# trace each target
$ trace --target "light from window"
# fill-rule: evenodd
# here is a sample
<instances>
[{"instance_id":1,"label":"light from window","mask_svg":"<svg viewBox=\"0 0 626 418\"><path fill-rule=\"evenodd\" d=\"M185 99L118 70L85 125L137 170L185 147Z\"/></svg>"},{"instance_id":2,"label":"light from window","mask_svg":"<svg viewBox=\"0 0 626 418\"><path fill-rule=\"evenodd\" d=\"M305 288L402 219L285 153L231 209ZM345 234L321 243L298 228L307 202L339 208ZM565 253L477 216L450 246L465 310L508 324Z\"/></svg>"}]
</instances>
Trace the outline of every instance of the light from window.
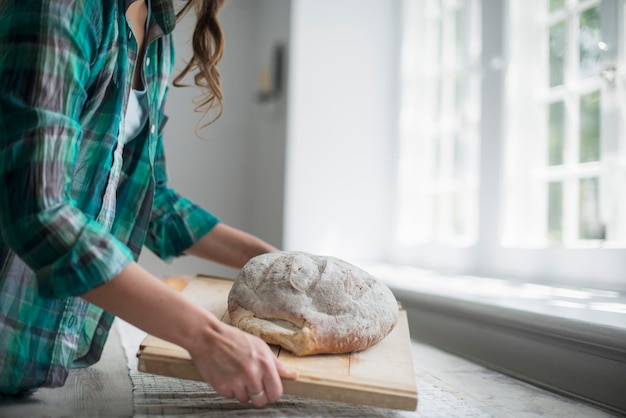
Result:
<instances>
[{"instance_id":1,"label":"light from window","mask_svg":"<svg viewBox=\"0 0 626 418\"><path fill-rule=\"evenodd\" d=\"M507 180L505 190L506 220L504 244L513 247L533 247L560 246L564 247L619 246L626 244L623 221L626 216L626 185L623 180L626 172L626 151L622 136L625 111L617 105L618 92L624 88L606 80L605 69L615 65L620 58L617 54L620 42L616 13L611 13L604 8L615 6L611 1L581 1L533 0L520 7L516 1L509 2L521 12L518 16L511 11L510 34L510 63L508 84ZM530 63L539 63L538 70L524 71Z\"/></svg>"},{"instance_id":2,"label":"light from window","mask_svg":"<svg viewBox=\"0 0 626 418\"><path fill-rule=\"evenodd\" d=\"M480 53L478 15L478 1L464 1L406 0L403 4L404 25L401 74L402 90L400 124L399 208L396 241L403 245L430 243L465 246L474 243L476 236L478 174L478 152Z\"/></svg>"}]
</instances>

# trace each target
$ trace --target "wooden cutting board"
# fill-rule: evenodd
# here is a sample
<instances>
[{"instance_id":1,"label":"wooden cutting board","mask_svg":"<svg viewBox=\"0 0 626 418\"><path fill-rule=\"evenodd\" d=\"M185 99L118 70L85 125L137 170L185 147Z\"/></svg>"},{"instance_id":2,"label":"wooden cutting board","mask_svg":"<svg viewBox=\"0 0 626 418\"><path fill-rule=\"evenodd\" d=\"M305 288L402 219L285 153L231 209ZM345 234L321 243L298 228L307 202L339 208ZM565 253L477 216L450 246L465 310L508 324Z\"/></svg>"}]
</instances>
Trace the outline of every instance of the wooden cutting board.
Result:
<instances>
[{"instance_id":1,"label":"wooden cutting board","mask_svg":"<svg viewBox=\"0 0 626 418\"><path fill-rule=\"evenodd\" d=\"M299 372L299 378L294 380L283 379L284 393L318 399L329 400L396 409L414 411L417 406L417 392L406 311L401 310L398 324L384 340L364 351L347 354L298 357L276 346L271 346L274 352L286 366ZM143 372L173 377L195 380L202 380L187 351L176 345L149 335L141 343L138 353L138 370ZM183 288L183 294L214 314L226 323L231 323L227 310L227 299L233 280L203 276L196 276ZM176 287L182 287L180 280L175 279L169 282Z\"/></svg>"}]
</instances>

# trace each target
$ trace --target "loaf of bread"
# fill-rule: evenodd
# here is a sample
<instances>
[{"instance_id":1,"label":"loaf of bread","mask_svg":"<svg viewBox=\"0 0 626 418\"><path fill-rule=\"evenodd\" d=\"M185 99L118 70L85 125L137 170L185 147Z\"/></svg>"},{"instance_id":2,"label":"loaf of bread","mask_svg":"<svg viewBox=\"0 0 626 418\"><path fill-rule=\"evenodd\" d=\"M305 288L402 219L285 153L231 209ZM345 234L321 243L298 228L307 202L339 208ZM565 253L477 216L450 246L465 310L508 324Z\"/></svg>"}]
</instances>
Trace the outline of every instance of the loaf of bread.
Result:
<instances>
[{"instance_id":1,"label":"loaf of bread","mask_svg":"<svg viewBox=\"0 0 626 418\"><path fill-rule=\"evenodd\" d=\"M299 356L324 353L343 353L363 350L382 340L394 327L398 318L398 303L389 288L365 271L340 259L298 252L274 252L254 257L242 268L228 296L228 311L233 325L259 337L271 344L277 344Z\"/></svg>"}]
</instances>

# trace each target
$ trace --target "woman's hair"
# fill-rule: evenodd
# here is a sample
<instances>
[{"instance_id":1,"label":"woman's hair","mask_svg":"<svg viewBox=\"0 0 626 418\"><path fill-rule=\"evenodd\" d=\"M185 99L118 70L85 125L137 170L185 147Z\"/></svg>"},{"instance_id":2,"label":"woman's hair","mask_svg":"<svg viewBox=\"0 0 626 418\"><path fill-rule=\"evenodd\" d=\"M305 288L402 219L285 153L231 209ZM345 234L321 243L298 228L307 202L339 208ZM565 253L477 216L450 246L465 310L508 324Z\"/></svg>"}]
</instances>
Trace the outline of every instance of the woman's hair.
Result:
<instances>
[{"instance_id":1,"label":"woman's hair","mask_svg":"<svg viewBox=\"0 0 626 418\"><path fill-rule=\"evenodd\" d=\"M186 4L177 12L176 17L178 21L195 5L197 19L192 39L193 56L179 75L176 76L173 82L174 86L181 87L185 86L182 81L188 74L193 73L195 85L205 89L206 93L197 100L195 110L206 114L211 110L217 108L218 113L207 125L219 118L222 112L222 103L223 97L221 89L220 76L217 66L222 57L224 48L224 39L222 30L216 16L223 5L224 0L187 0Z\"/></svg>"}]
</instances>

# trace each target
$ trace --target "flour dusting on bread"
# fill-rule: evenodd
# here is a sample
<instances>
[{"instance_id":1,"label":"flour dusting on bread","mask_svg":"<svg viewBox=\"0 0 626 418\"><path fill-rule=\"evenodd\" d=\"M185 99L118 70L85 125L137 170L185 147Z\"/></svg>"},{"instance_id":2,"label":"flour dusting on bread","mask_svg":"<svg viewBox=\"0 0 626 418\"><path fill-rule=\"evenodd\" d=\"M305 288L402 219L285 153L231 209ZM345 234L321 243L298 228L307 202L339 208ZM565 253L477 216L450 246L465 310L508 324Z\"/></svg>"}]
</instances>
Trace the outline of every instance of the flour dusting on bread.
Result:
<instances>
[{"instance_id":1,"label":"flour dusting on bread","mask_svg":"<svg viewBox=\"0 0 626 418\"><path fill-rule=\"evenodd\" d=\"M397 301L388 287L362 269L337 258L298 252L276 252L260 255L250 260L240 272L229 294L228 309L231 321L238 328L258 336L270 344L277 344L299 356L324 353L344 353L364 350L382 340L394 327L398 318L398 308Z\"/></svg>"}]
</instances>

